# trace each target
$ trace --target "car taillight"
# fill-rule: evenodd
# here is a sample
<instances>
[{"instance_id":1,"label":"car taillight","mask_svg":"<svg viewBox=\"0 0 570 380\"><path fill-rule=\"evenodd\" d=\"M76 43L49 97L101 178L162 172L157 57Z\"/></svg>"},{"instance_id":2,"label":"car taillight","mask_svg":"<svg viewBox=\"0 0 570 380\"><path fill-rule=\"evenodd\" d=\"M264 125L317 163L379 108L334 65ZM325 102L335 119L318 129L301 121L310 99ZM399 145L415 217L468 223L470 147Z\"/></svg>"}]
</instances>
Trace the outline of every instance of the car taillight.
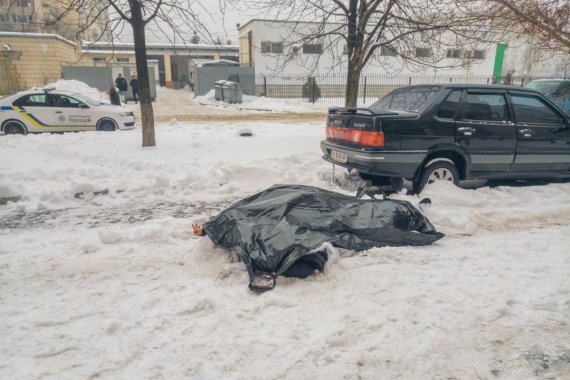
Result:
<instances>
[{"instance_id":1,"label":"car taillight","mask_svg":"<svg viewBox=\"0 0 570 380\"><path fill-rule=\"evenodd\" d=\"M357 144L366 146L377 147L384 147L384 132L376 132L356 130L326 126L326 135L328 139L347 141Z\"/></svg>"}]
</instances>

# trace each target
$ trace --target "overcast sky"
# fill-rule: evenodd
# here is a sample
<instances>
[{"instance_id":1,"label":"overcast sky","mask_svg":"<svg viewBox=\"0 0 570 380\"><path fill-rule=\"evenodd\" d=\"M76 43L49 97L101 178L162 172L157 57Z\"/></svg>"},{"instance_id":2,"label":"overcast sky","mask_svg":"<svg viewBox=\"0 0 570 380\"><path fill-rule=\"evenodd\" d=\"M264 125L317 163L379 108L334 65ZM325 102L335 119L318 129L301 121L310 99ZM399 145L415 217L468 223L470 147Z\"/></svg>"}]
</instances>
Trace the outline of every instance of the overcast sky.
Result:
<instances>
[{"instance_id":1,"label":"overcast sky","mask_svg":"<svg viewBox=\"0 0 570 380\"><path fill-rule=\"evenodd\" d=\"M259 17L254 10L247 11L243 10L239 11L233 8L228 6L224 11L220 10L220 5L216 2L199 1L203 7L201 8L196 5L192 8L194 12L199 14L199 19L206 27L215 40L218 36L225 44L229 39L232 44L237 44L238 34L236 23L243 25L253 18ZM168 38L155 27L147 28L146 37L147 42L167 42ZM127 24L120 34L120 40L127 42L132 42L132 28ZM200 29L193 26L188 26L188 36L193 35L192 30L198 29L198 33L203 43L210 42L202 35L209 34L204 32L200 33Z\"/></svg>"}]
</instances>

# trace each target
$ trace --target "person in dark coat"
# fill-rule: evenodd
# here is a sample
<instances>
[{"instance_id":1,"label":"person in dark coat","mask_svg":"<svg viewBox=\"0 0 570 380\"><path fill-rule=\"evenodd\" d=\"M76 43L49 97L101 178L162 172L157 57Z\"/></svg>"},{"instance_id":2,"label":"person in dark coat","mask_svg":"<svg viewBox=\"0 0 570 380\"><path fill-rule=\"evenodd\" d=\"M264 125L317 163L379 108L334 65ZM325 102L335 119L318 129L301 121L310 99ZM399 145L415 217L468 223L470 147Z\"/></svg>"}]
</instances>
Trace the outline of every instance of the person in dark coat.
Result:
<instances>
[{"instance_id":1,"label":"person in dark coat","mask_svg":"<svg viewBox=\"0 0 570 380\"><path fill-rule=\"evenodd\" d=\"M126 80L122 75L120 72L115 80L115 83L120 95L121 98L124 102L126 99L126 94L128 87L127 81Z\"/></svg>"},{"instance_id":2,"label":"person in dark coat","mask_svg":"<svg viewBox=\"0 0 570 380\"><path fill-rule=\"evenodd\" d=\"M111 104L120 106L121 105L120 96L117 90L117 88L115 84L113 83L109 91L109 96Z\"/></svg>"},{"instance_id":3,"label":"person in dark coat","mask_svg":"<svg viewBox=\"0 0 570 380\"><path fill-rule=\"evenodd\" d=\"M130 84L135 102L136 104L138 101L138 79L136 74L133 74L131 79Z\"/></svg>"}]
</instances>

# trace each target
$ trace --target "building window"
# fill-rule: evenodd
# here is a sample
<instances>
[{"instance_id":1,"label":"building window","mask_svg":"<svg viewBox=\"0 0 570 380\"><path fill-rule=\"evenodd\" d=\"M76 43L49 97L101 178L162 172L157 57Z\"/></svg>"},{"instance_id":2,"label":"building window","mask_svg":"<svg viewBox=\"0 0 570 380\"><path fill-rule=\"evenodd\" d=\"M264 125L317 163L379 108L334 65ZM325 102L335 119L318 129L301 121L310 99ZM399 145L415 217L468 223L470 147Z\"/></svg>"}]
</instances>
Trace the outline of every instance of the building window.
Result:
<instances>
[{"instance_id":1,"label":"building window","mask_svg":"<svg viewBox=\"0 0 570 380\"><path fill-rule=\"evenodd\" d=\"M322 54L322 44L303 44L303 54Z\"/></svg>"},{"instance_id":2,"label":"building window","mask_svg":"<svg viewBox=\"0 0 570 380\"><path fill-rule=\"evenodd\" d=\"M380 55L383 56L388 56L393 57L397 56L397 50L394 48L390 46L382 46L380 49Z\"/></svg>"},{"instance_id":3,"label":"building window","mask_svg":"<svg viewBox=\"0 0 570 380\"><path fill-rule=\"evenodd\" d=\"M17 0L15 4L16 4L17 7L30 7L31 5L31 0Z\"/></svg>"},{"instance_id":4,"label":"building window","mask_svg":"<svg viewBox=\"0 0 570 380\"><path fill-rule=\"evenodd\" d=\"M93 60L93 62L106 62L105 58L101 57L94 57Z\"/></svg>"},{"instance_id":5,"label":"building window","mask_svg":"<svg viewBox=\"0 0 570 380\"><path fill-rule=\"evenodd\" d=\"M190 59L206 59L213 60L214 58L214 56L212 55L192 55L191 54Z\"/></svg>"},{"instance_id":6,"label":"building window","mask_svg":"<svg viewBox=\"0 0 570 380\"><path fill-rule=\"evenodd\" d=\"M279 54L283 52L283 43L281 42L276 42L262 41L261 44L261 53L272 53Z\"/></svg>"},{"instance_id":7,"label":"building window","mask_svg":"<svg viewBox=\"0 0 570 380\"><path fill-rule=\"evenodd\" d=\"M17 24L28 24L32 23L32 16L26 15L16 15L12 14L10 19L6 14L4 21L0 20L0 21L8 23L11 21L12 23Z\"/></svg>"},{"instance_id":8,"label":"building window","mask_svg":"<svg viewBox=\"0 0 570 380\"><path fill-rule=\"evenodd\" d=\"M19 24L28 24L32 22L31 16L27 15L18 15L17 18Z\"/></svg>"},{"instance_id":9,"label":"building window","mask_svg":"<svg viewBox=\"0 0 570 380\"><path fill-rule=\"evenodd\" d=\"M484 50L473 50L472 53L473 58L476 59L485 59L486 55Z\"/></svg>"},{"instance_id":10,"label":"building window","mask_svg":"<svg viewBox=\"0 0 570 380\"><path fill-rule=\"evenodd\" d=\"M463 58L465 55L465 51L461 49L448 49L447 52L446 57L449 58L458 58L456 59Z\"/></svg>"},{"instance_id":11,"label":"building window","mask_svg":"<svg viewBox=\"0 0 570 380\"><path fill-rule=\"evenodd\" d=\"M432 56L432 50L429 48L416 48L416 52L415 53L416 57L421 58L428 58Z\"/></svg>"},{"instance_id":12,"label":"building window","mask_svg":"<svg viewBox=\"0 0 570 380\"><path fill-rule=\"evenodd\" d=\"M7 19L7 18L4 14L0 14L0 23L4 23L8 22Z\"/></svg>"},{"instance_id":13,"label":"building window","mask_svg":"<svg viewBox=\"0 0 570 380\"><path fill-rule=\"evenodd\" d=\"M116 58L116 62L119 63L127 63L129 62L129 58Z\"/></svg>"}]
</instances>

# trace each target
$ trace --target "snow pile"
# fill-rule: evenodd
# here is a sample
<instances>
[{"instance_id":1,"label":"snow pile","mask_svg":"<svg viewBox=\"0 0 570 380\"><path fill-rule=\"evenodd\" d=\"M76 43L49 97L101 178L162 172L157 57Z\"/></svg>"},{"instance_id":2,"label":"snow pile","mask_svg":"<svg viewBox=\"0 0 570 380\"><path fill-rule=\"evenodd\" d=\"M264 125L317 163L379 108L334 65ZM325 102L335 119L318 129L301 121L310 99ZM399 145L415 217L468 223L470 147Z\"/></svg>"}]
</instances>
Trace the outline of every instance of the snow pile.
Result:
<instances>
[{"instance_id":1,"label":"snow pile","mask_svg":"<svg viewBox=\"0 0 570 380\"><path fill-rule=\"evenodd\" d=\"M282 112L326 112L328 106L320 104L313 104L303 99L284 99L260 97L247 95L243 95L242 99L242 103L231 104L223 101L217 101L215 98L215 90L211 89L206 95L196 97L195 100L201 104L206 105L211 105L237 109L265 111Z\"/></svg>"},{"instance_id":2,"label":"snow pile","mask_svg":"<svg viewBox=\"0 0 570 380\"><path fill-rule=\"evenodd\" d=\"M295 124L264 122L195 124L179 121L170 126L167 121L156 128L157 148L142 150L140 130L110 133L91 132L0 137L0 197L9 197L0 208L0 325L1 379L67 378L270 379L418 378L497 379L570 379L570 255L570 183L553 183L546 185L457 188L445 183L428 186L422 195L433 201L426 215L446 237L428 247L384 247L358 253L334 249L323 273L304 280L279 278L274 291L254 296L248 289L246 268L230 253L214 246L208 238L193 237L191 223L204 221L237 200L278 183L298 183L354 194L354 178L322 160L318 142L324 137L322 122ZM417 205L421 198L401 193L394 196ZM252 137L240 137L242 131L252 132Z\"/></svg>"}]
</instances>

